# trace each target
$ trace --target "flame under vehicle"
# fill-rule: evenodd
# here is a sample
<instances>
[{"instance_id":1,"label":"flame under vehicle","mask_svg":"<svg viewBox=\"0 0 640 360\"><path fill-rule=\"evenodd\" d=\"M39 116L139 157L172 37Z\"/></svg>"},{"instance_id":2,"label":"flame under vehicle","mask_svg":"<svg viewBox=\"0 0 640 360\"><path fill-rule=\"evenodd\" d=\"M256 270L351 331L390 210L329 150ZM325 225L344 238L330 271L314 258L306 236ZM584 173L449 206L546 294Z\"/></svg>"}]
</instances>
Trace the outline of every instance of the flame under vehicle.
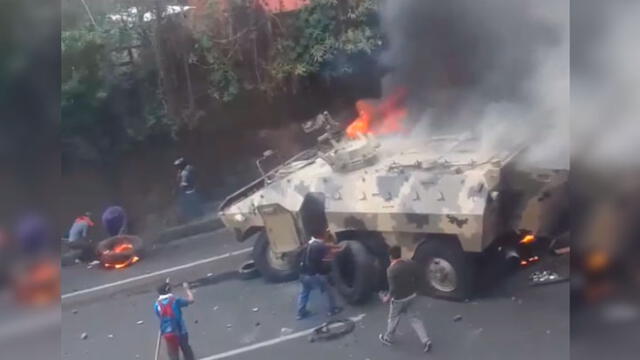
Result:
<instances>
[{"instance_id":1,"label":"flame under vehicle","mask_svg":"<svg viewBox=\"0 0 640 360\"><path fill-rule=\"evenodd\" d=\"M379 138L360 123L356 132L339 130L326 112L303 126L307 133L320 129L325 133L318 138L318 144L269 171L252 183L226 198L218 212L226 227L234 231L240 242L257 234L253 251L255 265L266 280L274 282L290 281L296 278L300 251L315 229L328 228L346 248L332 261L332 274L337 289L348 303L362 303L386 285L387 250L390 245L401 245L403 257L415 260L424 268L424 292L431 296L453 299L466 299L472 295L479 255L492 252L524 264L537 258L527 257L524 247L538 238L550 238L562 232L567 210L567 170L522 166L519 160L526 151L525 147L497 151L483 147L482 142L470 135L443 136L417 139L380 132Z\"/></svg>"}]
</instances>

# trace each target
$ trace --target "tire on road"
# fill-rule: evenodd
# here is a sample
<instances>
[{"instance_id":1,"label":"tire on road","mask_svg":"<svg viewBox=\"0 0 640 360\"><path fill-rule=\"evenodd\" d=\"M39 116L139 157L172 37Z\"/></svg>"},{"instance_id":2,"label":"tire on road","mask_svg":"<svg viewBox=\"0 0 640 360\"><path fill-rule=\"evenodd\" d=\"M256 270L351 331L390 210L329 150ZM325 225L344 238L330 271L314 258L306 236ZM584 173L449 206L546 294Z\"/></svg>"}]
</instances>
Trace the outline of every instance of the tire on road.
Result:
<instances>
[{"instance_id":1,"label":"tire on road","mask_svg":"<svg viewBox=\"0 0 640 360\"><path fill-rule=\"evenodd\" d=\"M426 294L430 296L458 301L467 299L472 295L473 273L473 259L463 251L458 242L453 239L428 239L418 247L414 256L414 260L421 266Z\"/></svg>"},{"instance_id":2,"label":"tire on road","mask_svg":"<svg viewBox=\"0 0 640 360\"><path fill-rule=\"evenodd\" d=\"M376 273L380 270L376 265L376 260L359 241L346 240L339 243L345 245L345 249L336 255L336 257L332 263L332 270L331 274L336 288L339 292L349 304L361 304L367 301L371 296L375 289L378 277Z\"/></svg>"},{"instance_id":3,"label":"tire on road","mask_svg":"<svg viewBox=\"0 0 640 360\"><path fill-rule=\"evenodd\" d=\"M252 259L243 263L238 270L241 279L246 280L254 279L255 278L259 277L260 274L255 265L255 263Z\"/></svg>"},{"instance_id":4,"label":"tire on road","mask_svg":"<svg viewBox=\"0 0 640 360\"><path fill-rule=\"evenodd\" d=\"M255 241L252 253L252 257L256 268L266 281L276 283L289 282L297 279L299 275L299 266L297 252L286 253L281 256L271 251L267 235L265 231L261 231Z\"/></svg>"},{"instance_id":5,"label":"tire on road","mask_svg":"<svg viewBox=\"0 0 640 360\"><path fill-rule=\"evenodd\" d=\"M139 236L125 235L118 235L103 240L98 243L96 247L96 251L102 263L118 263L125 262L133 256L139 256L143 248L143 241ZM119 244L126 241L132 245L132 249L120 252L108 252L106 251L112 249Z\"/></svg>"}]
</instances>

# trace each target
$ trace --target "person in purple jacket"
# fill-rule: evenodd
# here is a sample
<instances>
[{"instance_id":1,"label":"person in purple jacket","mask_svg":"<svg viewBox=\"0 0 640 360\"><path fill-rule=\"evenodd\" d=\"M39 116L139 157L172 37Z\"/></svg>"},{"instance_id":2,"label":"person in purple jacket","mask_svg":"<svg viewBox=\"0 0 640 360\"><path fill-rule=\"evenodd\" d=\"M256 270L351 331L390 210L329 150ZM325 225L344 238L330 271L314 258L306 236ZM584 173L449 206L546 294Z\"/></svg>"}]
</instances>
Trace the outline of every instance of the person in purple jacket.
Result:
<instances>
[{"instance_id":1,"label":"person in purple jacket","mask_svg":"<svg viewBox=\"0 0 640 360\"><path fill-rule=\"evenodd\" d=\"M110 237L123 234L126 230L127 219L126 214L123 208L119 206L109 206L104 212L102 216L102 222L104 227L106 231Z\"/></svg>"},{"instance_id":2,"label":"person in purple jacket","mask_svg":"<svg viewBox=\"0 0 640 360\"><path fill-rule=\"evenodd\" d=\"M160 333L165 342L169 359L172 360L179 360L179 353L181 349L185 360L195 360L194 354L189 342L188 333L183 319L182 308L186 307L194 303L194 297L189 287L188 283L184 283L183 286L187 294L186 298L177 297L171 293L171 285L168 283L163 283L158 289L159 296L154 306L154 310L160 321Z\"/></svg>"}]
</instances>

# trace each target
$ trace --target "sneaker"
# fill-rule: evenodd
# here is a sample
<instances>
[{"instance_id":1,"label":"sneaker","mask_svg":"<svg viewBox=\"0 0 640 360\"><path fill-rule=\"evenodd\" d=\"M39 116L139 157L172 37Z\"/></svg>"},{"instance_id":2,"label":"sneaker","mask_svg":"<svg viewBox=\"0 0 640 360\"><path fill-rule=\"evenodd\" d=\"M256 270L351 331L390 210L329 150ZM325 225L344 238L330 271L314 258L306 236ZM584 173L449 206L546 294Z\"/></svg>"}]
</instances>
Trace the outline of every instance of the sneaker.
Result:
<instances>
[{"instance_id":1,"label":"sneaker","mask_svg":"<svg viewBox=\"0 0 640 360\"><path fill-rule=\"evenodd\" d=\"M427 340L424 344L424 345L423 351L426 353L430 351L432 346L432 344L431 340Z\"/></svg>"},{"instance_id":2,"label":"sneaker","mask_svg":"<svg viewBox=\"0 0 640 360\"><path fill-rule=\"evenodd\" d=\"M342 312L343 310L343 308L341 307L334 307L333 310L328 313L328 316L333 316L338 314Z\"/></svg>"},{"instance_id":3,"label":"sneaker","mask_svg":"<svg viewBox=\"0 0 640 360\"><path fill-rule=\"evenodd\" d=\"M297 320L301 320L306 318L310 316L311 314L311 312L307 310L306 310L303 312L298 314L296 317Z\"/></svg>"},{"instance_id":4,"label":"sneaker","mask_svg":"<svg viewBox=\"0 0 640 360\"><path fill-rule=\"evenodd\" d=\"M379 340L384 344L388 346L394 345L393 344L393 343L390 339L386 338L383 334L379 334Z\"/></svg>"}]
</instances>

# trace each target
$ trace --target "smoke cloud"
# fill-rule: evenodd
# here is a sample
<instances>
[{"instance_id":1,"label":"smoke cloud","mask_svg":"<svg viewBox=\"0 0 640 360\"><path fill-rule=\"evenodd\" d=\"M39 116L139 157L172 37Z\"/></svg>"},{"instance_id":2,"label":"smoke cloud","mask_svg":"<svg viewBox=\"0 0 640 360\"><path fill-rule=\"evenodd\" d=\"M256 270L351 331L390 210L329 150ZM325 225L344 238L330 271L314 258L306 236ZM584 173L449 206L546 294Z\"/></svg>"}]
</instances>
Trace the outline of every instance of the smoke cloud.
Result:
<instances>
[{"instance_id":1,"label":"smoke cloud","mask_svg":"<svg viewBox=\"0 0 640 360\"><path fill-rule=\"evenodd\" d=\"M408 89L407 107L410 113L410 120L429 133L444 133L471 131L481 135L486 146L501 147L532 139L531 160L553 166L567 168L569 160L569 2L560 0L527 1L523 0L421 0L386 0L381 11L382 24L390 45L382 58L382 63L392 69L383 86L387 92L399 86ZM417 131L422 137L425 132Z\"/></svg>"}]
</instances>

